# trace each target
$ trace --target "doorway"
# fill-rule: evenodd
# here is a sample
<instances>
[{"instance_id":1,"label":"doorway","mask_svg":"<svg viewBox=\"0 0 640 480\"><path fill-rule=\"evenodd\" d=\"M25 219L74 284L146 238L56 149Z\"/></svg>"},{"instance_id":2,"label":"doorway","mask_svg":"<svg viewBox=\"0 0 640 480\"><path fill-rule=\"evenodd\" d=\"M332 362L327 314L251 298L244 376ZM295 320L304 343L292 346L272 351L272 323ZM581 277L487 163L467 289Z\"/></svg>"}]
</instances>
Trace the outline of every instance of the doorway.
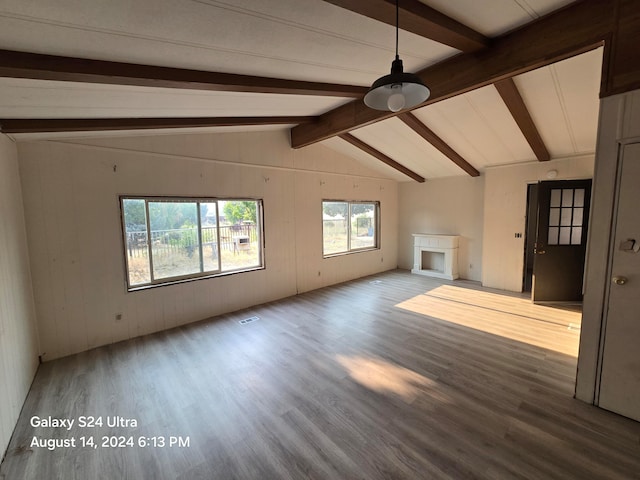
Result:
<instances>
[{"instance_id":1,"label":"doorway","mask_svg":"<svg viewBox=\"0 0 640 480\"><path fill-rule=\"evenodd\" d=\"M523 292L531 293L533 281L533 269L537 231L538 183L534 184L529 184L527 190L527 207L525 237L524 266Z\"/></svg>"},{"instance_id":2,"label":"doorway","mask_svg":"<svg viewBox=\"0 0 640 480\"><path fill-rule=\"evenodd\" d=\"M591 180L565 180L561 181L542 181L528 187L523 283L523 291L530 292L533 303L560 302L581 302L583 292L583 280L591 188Z\"/></svg>"}]
</instances>

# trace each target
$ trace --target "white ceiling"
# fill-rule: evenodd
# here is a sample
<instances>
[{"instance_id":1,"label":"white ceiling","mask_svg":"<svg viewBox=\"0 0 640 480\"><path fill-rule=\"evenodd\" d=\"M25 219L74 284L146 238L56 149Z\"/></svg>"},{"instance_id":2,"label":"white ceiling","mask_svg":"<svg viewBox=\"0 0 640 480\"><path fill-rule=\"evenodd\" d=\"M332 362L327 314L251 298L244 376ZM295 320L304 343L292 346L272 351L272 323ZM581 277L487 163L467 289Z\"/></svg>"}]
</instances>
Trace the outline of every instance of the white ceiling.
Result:
<instances>
[{"instance_id":1,"label":"white ceiling","mask_svg":"<svg viewBox=\"0 0 640 480\"><path fill-rule=\"evenodd\" d=\"M221 92L115 85L7 78L0 78L0 118L83 118L154 117L203 117L234 116L299 116L318 115L352 99L332 97L234 92Z\"/></svg>"},{"instance_id":2,"label":"white ceiling","mask_svg":"<svg viewBox=\"0 0 640 480\"><path fill-rule=\"evenodd\" d=\"M394 52L394 28L319 0L108 0L4 0L0 5L0 49L271 77L366 86L388 71ZM0 118L204 117L318 115L350 100L334 97L217 92L20 79L0 78ZM514 79L553 159L593 153L595 149L601 57L598 50L519 76ZM534 155L493 85L419 109L413 113L479 171L489 166L534 161ZM489 36L496 36L572 2L564 0L420 0L424 3ZM397 119L391 119L350 132L358 138L426 178L467 174ZM407 71L417 71L459 51L401 30L400 53ZM410 179L342 140L335 138L322 142L401 182ZM16 135L17 139L45 138L49 135Z\"/></svg>"},{"instance_id":3,"label":"white ceiling","mask_svg":"<svg viewBox=\"0 0 640 480\"><path fill-rule=\"evenodd\" d=\"M419 0L423 3L447 15L486 36L493 37L505 33L573 2L572 0L446 0Z\"/></svg>"}]
</instances>

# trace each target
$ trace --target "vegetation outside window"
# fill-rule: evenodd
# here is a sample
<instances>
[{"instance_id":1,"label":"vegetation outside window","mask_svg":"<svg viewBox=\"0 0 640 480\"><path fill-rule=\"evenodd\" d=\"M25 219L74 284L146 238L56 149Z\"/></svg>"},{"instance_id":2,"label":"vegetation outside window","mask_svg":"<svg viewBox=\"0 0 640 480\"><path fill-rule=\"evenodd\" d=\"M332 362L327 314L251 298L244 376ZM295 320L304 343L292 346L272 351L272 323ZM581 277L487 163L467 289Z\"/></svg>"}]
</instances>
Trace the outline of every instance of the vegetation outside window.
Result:
<instances>
[{"instance_id":1,"label":"vegetation outside window","mask_svg":"<svg viewBox=\"0 0 640 480\"><path fill-rule=\"evenodd\" d=\"M146 197L121 197L121 204L128 289L133 290L154 285L159 285L235 272L259 269L263 267L262 220L262 200L237 199Z\"/></svg>"},{"instance_id":2,"label":"vegetation outside window","mask_svg":"<svg viewBox=\"0 0 640 480\"><path fill-rule=\"evenodd\" d=\"M323 257L378 248L379 242L379 202L372 202L323 201Z\"/></svg>"}]
</instances>

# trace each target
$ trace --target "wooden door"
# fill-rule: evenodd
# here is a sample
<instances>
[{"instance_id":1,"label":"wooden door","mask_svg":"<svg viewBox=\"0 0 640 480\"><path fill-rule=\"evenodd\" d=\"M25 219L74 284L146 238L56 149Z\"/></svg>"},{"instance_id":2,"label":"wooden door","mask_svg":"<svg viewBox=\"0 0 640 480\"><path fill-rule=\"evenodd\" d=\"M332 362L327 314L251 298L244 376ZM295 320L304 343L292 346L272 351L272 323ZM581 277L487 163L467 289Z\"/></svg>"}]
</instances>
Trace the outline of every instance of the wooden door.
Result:
<instances>
[{"instance_id":1,"label":"wooden door","mask_svg":"<svg viewBox=\"0 0 640 480\"><path fill-rule=\"evenodd\" d=\"M527 198L527 211L525 237L524 268L523 292L532 292L533 274L534 261L536 248L535 249L538 228L537 224L538 194L538 183L528 185Z\"/></svg>"},{"instance_id":2,"label":"wooden door","mask_svg":"<svg viewBox=\"0 0 640 480\"><path fill-rule=\"evenodd\" d=\"M536 302L562 302L582 300L584 267L591 185L591 180L574 180L570 181L548 181L540 182L538 188L538 227L536 240L533 271L532 300Z\"/></svg>"},{"instance_id":3,"label":"wooden door","mask_svg":"<svg viewBox=\"0 0 640 480\"><path fill-rule=\"evenodd\" d=\"M621 159L621 174L618 184L617 212L612 235L613 243L608 294L608 307L605 311L602 364L598 406L640 421L640 208L640 190L638 186L640 179L640 143L624 146Z\"/></svg>"}]
</instances>

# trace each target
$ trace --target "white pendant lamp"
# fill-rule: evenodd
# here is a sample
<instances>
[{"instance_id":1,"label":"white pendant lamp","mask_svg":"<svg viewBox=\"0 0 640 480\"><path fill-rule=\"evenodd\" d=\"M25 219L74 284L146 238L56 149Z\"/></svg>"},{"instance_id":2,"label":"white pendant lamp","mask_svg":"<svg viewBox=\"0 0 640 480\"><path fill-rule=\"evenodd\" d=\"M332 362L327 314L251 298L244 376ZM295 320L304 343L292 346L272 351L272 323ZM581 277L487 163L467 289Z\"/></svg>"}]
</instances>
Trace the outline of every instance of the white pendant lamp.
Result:
<instances>
[{"instance_id":1,"label":"white pendant lamp","mask_svg":"<svg viewBox=\"0 0 640 480\"><path fill-rule=\"evenodd\" d=\"M417 75L403 72L403 66L402 61L399 57L398 52L399 12L398 0L396 0L396 55L392 65L390 74L382 77L375 81L365 96L364 101L367 106L374 109L395 112L418 105L427 100L430 94L429 88L425 86L421 79Z\"/></svg>"}]
</instances>

